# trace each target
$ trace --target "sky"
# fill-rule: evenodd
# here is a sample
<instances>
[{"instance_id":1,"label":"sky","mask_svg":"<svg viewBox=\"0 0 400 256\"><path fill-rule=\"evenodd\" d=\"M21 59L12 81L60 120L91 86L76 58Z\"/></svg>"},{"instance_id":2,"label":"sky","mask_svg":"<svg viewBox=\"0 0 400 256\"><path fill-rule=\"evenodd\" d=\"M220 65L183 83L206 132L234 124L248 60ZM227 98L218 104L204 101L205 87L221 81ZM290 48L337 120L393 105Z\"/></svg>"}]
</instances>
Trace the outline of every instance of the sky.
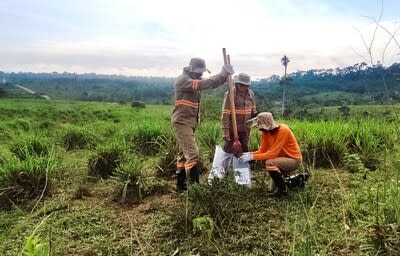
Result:
<instances>
[{"instance_id":1,"label":"sky","mask_svg":"<svg viewBox=\"0 0 400 256\"><path fill-rule=\"evenodd\" d=\"M200 1L164 0L0 0L0 70L7 72L61 72L115 74L130 76L158 76L175 77L182 73L182 68L187 66L192 57L204 58L211 75L218 73L223 65L222 48L226 48L236 73L243 72L249 74L254 80L275 74L283 75L284 69L280 61L284 54L289 57L288 74L299 70L341 68L365 61L369 64L376 64L378 60L386 66L400 61L400 0L394 0L247 0L243 1L229 0L204 0ZM381 25L374 34L377 23ZM371 55L367 52L371 44Z\"/></svg>"}]
</instances>

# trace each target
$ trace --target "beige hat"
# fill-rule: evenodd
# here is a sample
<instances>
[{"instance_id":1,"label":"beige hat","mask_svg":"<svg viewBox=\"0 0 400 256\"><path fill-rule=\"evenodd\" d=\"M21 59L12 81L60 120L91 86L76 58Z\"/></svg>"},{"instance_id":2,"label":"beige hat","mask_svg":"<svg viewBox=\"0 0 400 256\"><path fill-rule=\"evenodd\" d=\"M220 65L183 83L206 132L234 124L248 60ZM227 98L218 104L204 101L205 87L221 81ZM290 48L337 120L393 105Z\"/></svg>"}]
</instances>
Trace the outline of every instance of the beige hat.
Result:
<instances>
[{"instance_id":1,"label":"beige hat","mask_svg":"<svg viewBox=\"0 0 400 256\"><path fill-rule=\"evenodd\" d=\"M234 77L234 83L238 83L243 84L249 86L250 86L251 82L250 77L248 74L243 73L239 73L238 75Z\"/></svg>"},{"instance_id":2,"label":"beige hat","mask_svg":"<svg viewBox=\"0 0 400 256\"><path fill-rule=\"evenodd\" d=\"M206 71L210 73L210 72L206 67L205 61L203 59L199 58L193 58L190 60L189 67L189 71L195 73L204 73Z\"/></svg>"},{"instance_id":3,"label":"beige hat","mask_svg":"<svg viewBox=\"0 0 400 256\"><path fill-rule=\"evenodd\" d=\"M268 130L272 130L278 127L279 127L279 123L275 121L271 113L269 112L260 112L256 117L251 119L246 122L249 128L263 129Z\"/></svg>"}]
</instances>

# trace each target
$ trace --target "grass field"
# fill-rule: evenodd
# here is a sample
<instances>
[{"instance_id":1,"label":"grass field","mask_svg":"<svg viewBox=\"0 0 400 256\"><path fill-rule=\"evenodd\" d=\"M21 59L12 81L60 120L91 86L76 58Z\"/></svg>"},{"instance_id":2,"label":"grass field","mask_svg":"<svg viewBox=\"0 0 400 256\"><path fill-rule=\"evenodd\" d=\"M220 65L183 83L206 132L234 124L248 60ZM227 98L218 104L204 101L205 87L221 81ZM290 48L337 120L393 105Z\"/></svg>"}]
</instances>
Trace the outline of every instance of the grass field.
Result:
<instances>
[{"instance_id":1,"label":"grass field","mask_svg":"<svg viewBox=\"0 0 400 256\"><path fill-rule=\"evenodd\" d=\"M232 183L232 177L209 186L206 181L216 145L221 142L218 120L207 118L195 132L200 149L203 173L200 184L191 187L188 193L179 194L174 191L174 157L178 149L170 125L171 106L148 106L139 109L126 104L91 103L19 99L8 100L2 99L0 105L0 255L400 255L400 175L398 117L394 106L385 106L390 110L390 117L374 116L383 106L351 107L351 115L345 119L333 118L314 121L279 120L289 124L298 138L305 162L303 167L311 176L304 189L290 191L288 198L272 199L265 196L269 180L262 171L262 163L252 163L253 185L250 189ZM250 148L257 148L258 136L256 130L252 135ZM363 117L365 110L373 114Z\"/></svg>"}]
</instances>

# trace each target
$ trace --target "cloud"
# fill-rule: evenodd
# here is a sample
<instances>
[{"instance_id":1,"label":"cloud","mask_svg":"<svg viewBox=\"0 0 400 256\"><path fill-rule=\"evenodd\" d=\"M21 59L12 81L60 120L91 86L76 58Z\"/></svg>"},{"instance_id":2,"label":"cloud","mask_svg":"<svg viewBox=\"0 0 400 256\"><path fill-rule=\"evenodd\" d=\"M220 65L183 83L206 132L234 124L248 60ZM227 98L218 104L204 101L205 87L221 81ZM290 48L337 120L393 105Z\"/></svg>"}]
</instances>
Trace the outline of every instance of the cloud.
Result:
<instances>
[{"instance_id":1,"label":"cloud","mask_svg":"<svg viewBox=\"0 0 400 256\"><path fill-rule=\"evenodd\" d=\"M354 17L344 9L325 1L302 1L296 0L266 1L250 0L246 1L226 0L218 1L204 0L195 4L174 0L166 1L150 0L80 1L74 0L56 3L48 0L39 0L28 2L18 0L14 1L5 0L0 5L9 11L0 11L0 21L8 27L0 36L0 70L23 71L93 72L111 74L164 76L177 76L192 57L201 57L205 59L208 67L215 73L219 71L222 65L221 47L226 47L231 56L236 71L249 73L254 77L263 77L283 72L280 60L284 53L290 57L289 71L317 68L332 68L349 65L362 61L366 54L366 50L359 33L354 27L359 28L368 43L373 32L374 24L369 20L358 16ZM381 30L374 44L374 59L380 59L389 36ZM385 53L386 65L399 60L398 50L392 41ZM384 25L393 32L399 25L399 19L383 20ZM26 9L23 13L19 11L22 6Z\"/></svg>"}]
</instances>

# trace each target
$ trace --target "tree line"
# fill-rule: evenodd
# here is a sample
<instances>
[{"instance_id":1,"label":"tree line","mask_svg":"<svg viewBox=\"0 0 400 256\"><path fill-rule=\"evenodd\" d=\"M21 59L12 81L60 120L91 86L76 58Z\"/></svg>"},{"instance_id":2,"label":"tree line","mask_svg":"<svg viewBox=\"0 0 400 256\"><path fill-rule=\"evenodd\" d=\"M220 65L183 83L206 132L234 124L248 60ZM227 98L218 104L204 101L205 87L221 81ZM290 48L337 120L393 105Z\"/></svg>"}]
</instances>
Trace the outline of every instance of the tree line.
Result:
<instances>
[{"instance_id":1,"label":"tree line","mask_svg":"<svg viewBox=\"0 0 400 256\"><path fill-rule=\"evenodd\" d=\"M294 109L300 107L349 105L366 104L386 104L400 101L400 63L395 63L388 67L378 64L370 67L365 62L344 68L326 69L314 69L289 73L284 76L274 75L253 82L252 88L260 105L265 108L282 105L282 91L286 90L285 110L289 113ZM63 73L34 73L28 72L10 73L0 72L0 97L8 97L19 93L17 89L13 88L13 84L20 84L40 94L47 94L53 99L114 102L125 102L140 101L150 104L173 104L174 91L173 86L174 78L164 77L129 77L118 75L114 75ZM226 88L221 87L216 90L205 91L209 98L217 100L221 98ZM282 83L284 77L286 82Z\"/></svg>"}]
</instances>

